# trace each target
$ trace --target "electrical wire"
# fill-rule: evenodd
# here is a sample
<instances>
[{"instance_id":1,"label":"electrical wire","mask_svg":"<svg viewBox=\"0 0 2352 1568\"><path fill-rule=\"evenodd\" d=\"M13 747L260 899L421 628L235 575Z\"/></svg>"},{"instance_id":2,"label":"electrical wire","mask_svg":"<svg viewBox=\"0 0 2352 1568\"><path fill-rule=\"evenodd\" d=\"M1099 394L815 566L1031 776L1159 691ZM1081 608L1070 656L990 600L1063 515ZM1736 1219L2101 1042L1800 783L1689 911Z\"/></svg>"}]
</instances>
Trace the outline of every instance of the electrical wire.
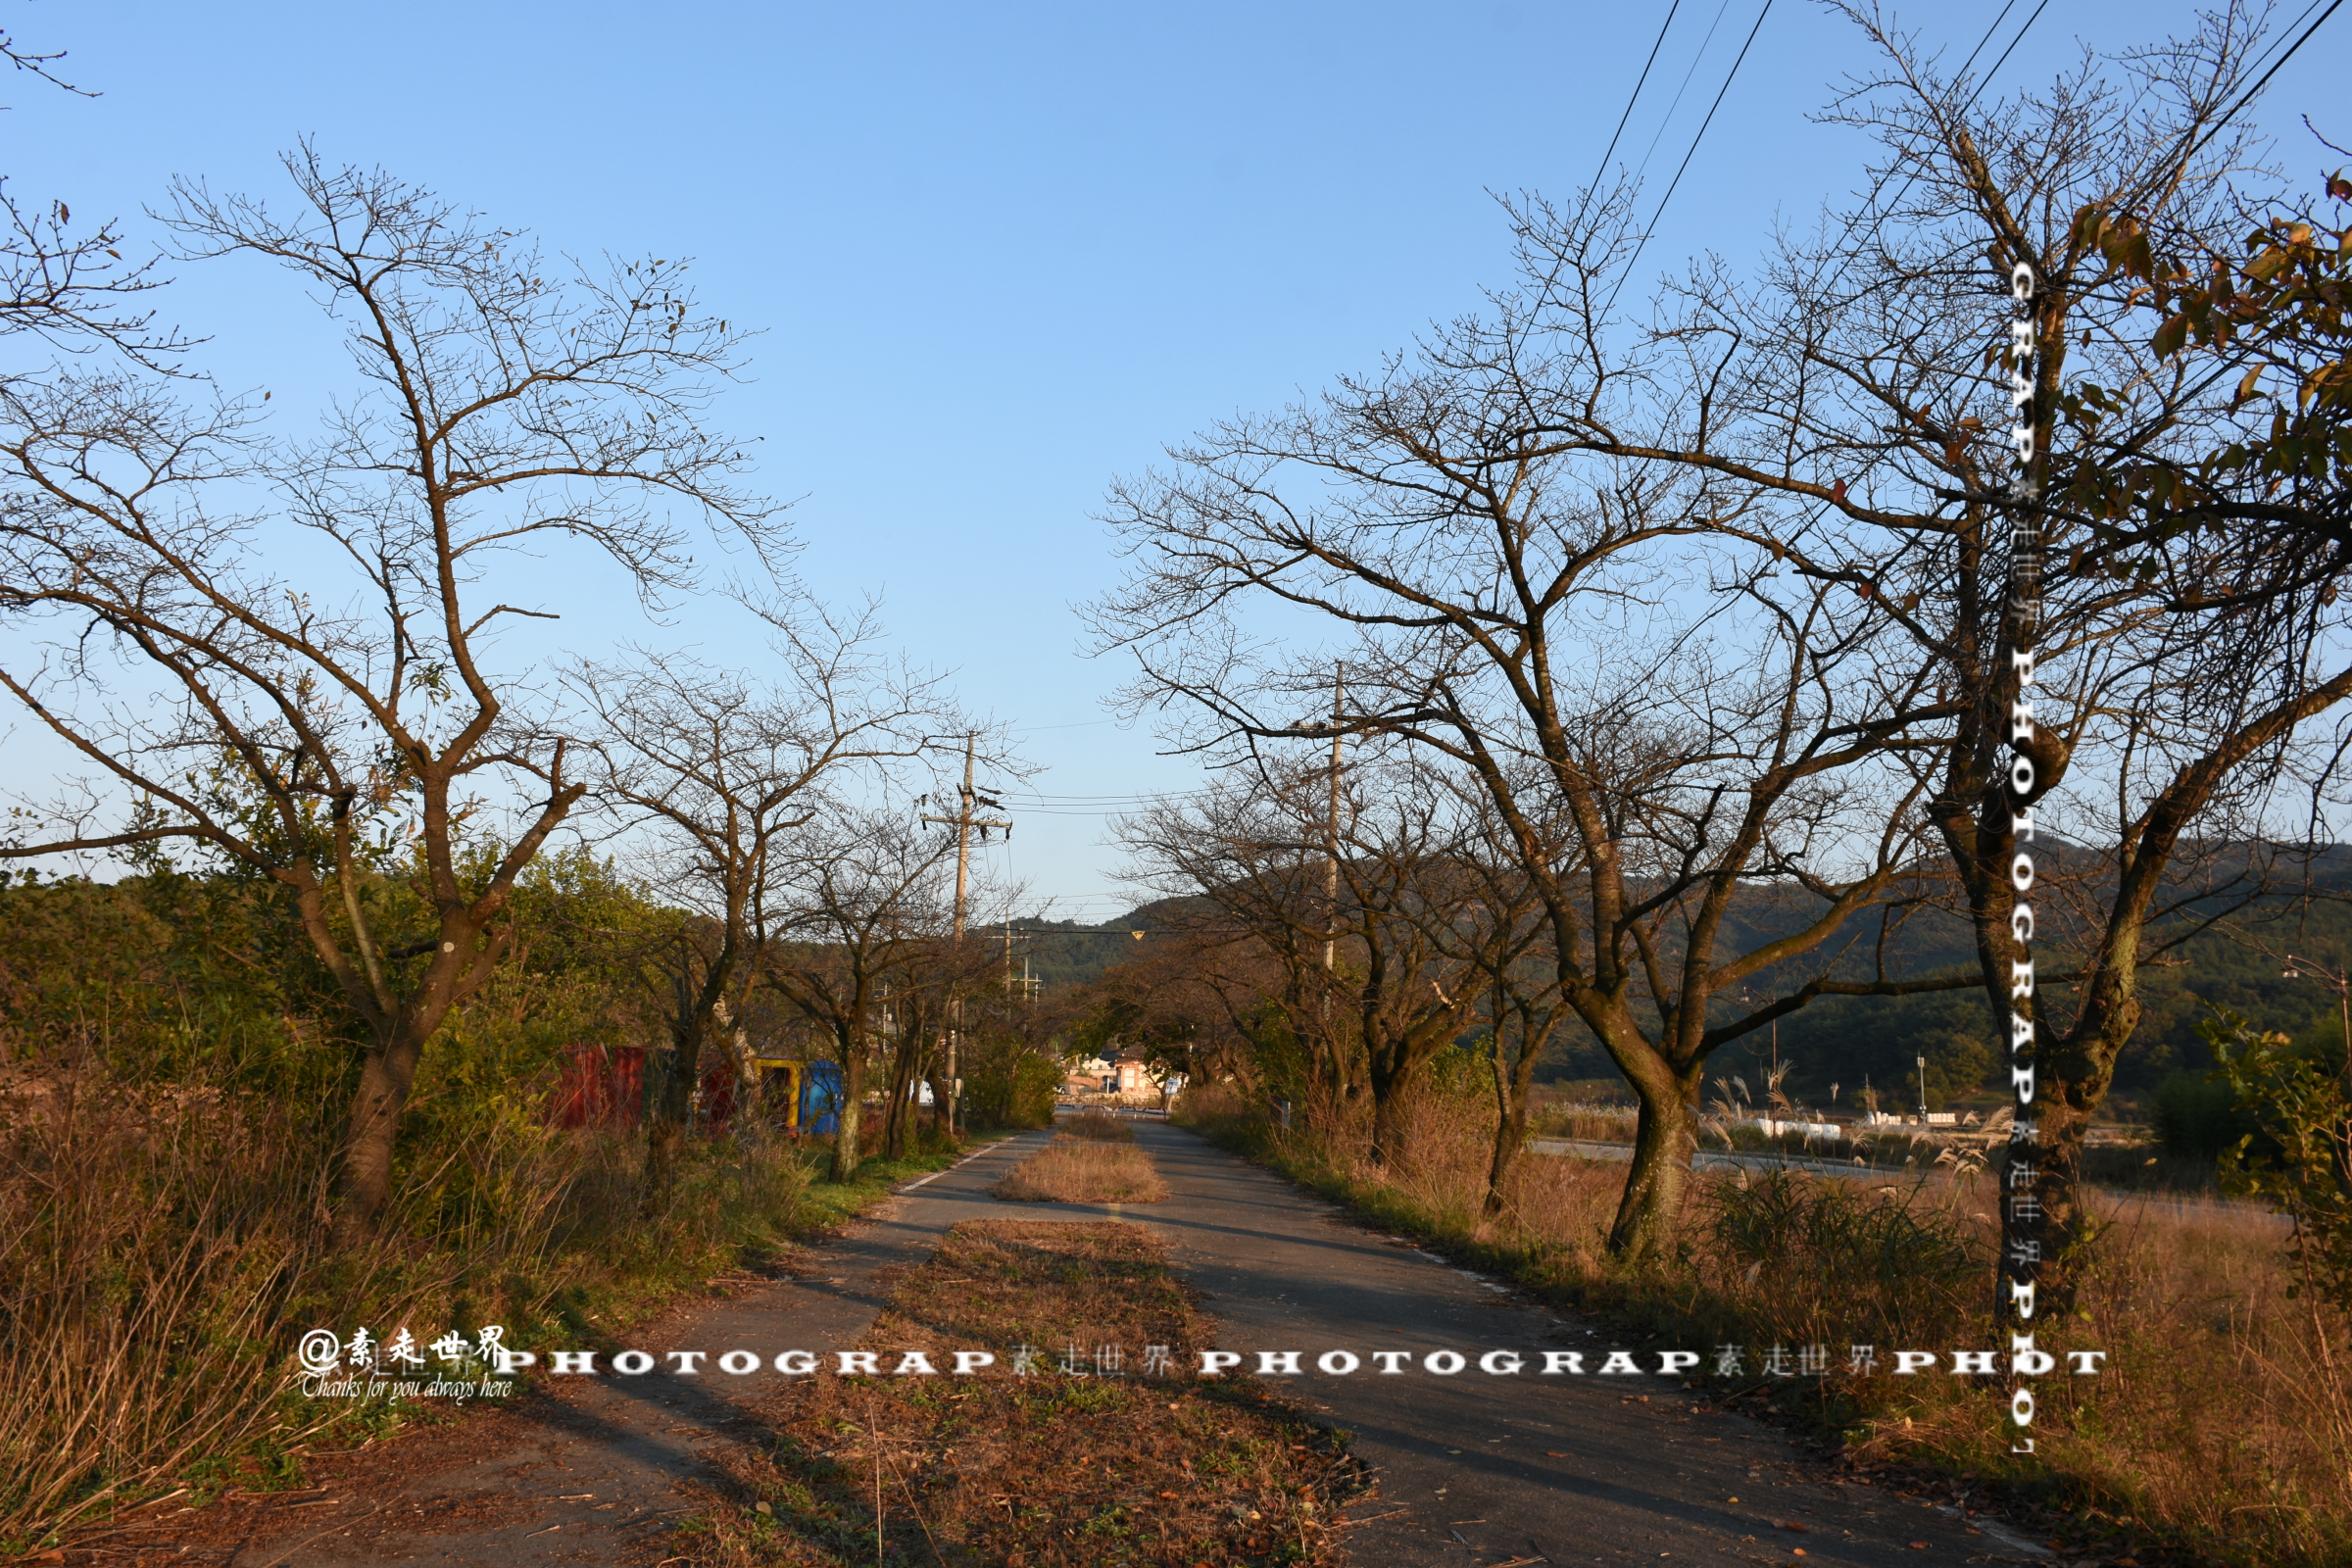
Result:
<instances>
[{"instance_id":1,"label":"electrical wire","mask_svg":"<svg viewBox=\"0 0 2352 1568\"><path fill-rule=\"evenodd\" d=\"M1697 71L1703 62L1723 19L1728 13L1730 0L1722 0L1716 16L1694 53L1685 75L1667 109L1661 117L1660 122L1634 172L1634 180L1638 183L1654 154Z\"/></svg>"},{"instance_id":2,"label":"electrical wire","mask_svg":"<svg viewBox=\"0 0 2352 1568\"><path fill-rule=\"evenodd\" d=\"M1602 312L1604 319L1613 308L1615 298L1640 258L1706 132L1739 72L1773 4L1773 0L1766 0L1758 18L1690 145L1683 161L1637 247Z\"/></svg>"},{"instance_id":3,"label":"electrical wire","mask_svg":"<svg viewBox=\"0 0 2352 1568\"><path fill-rule=\"evenodd\" d=\"M2343 0L2333 0L2328 7L2279 57L2208 129L2183 155L2183 161L2192 157L2241 111L2293 57L2310 38L2343 4ZM2303 15L2310 16L2310 7Z\"/></svg>"},{"instance_id":4,"label":"electrical wire","mask_svg":"<svg viewBox=\"0 0 2352 1568\"><path fill-rule=\"evenodd\" d=\"M1959 112L1964 118L2047 7L2051 0L2040 0L1980 81ZM2017 0L2008 0L1956 74L1963 77L1993 37ZM1850 216L1836 244L1840 245L1851 236L1865 212L1872 211L1887 174L1883 173L1860 209ZM1917 172L1907 175L1901 187L1873 220L1874 238L1877 229L1885 223L1887 210L1895 206L1917 181ZM1825 292L1838 281L1852 262L1854 250L1845 250L1837 269L1821 286Z\"/></svg>"},{"instance_id":5,"label":"electrical wire","mask_svg":"<svg viewBox=\"0 0 2352 1568\"><path fill-rule=\"evenodd\" d=\"M1638 102L1641 93L1679 8L1680 0L1673 0L1668 13L1629 100L1619 124L1598 165L1592 185L1596 189L1604 176L1609 160Z\"/></svg>"}]
</instances>

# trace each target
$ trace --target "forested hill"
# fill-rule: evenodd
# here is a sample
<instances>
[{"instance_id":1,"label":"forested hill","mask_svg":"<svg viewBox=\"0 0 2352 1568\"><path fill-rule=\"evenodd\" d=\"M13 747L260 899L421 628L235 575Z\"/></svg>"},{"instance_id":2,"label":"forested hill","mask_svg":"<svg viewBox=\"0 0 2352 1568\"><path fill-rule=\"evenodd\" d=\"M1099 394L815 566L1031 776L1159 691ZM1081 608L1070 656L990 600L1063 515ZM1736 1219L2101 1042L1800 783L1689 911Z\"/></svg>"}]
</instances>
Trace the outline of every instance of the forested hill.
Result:
<instances>
[{"instance_id":1,"label":"forested hill","mask_svg":"<svg viewBox=\"0 0 2352 1568\"><path fill-rule=\"evenodd\" d=\"M1138 956L1144 945L1133 933L1150 929L1149 917L1138 911L1099 925L1085 925L1078 922L1015 918L1009 925L1014 968L1018 972L1026 961L1028 974L1043 980L1049 988L1092 982L1112 965Z\"/></svg>"},{"instance_id":2,"label":"forested hill","mask_svg":"<svg viewBox=\"0 0 2352 1568\"><path fill-rule=\"evenodd\" d=\"M2247 901L2242 892L2198 898L2193 888L2169 888L2161 905L2176 907L2171 932L2202 920L2216 922L2141 968L2142 1020L2118 1063L2117 1088L2127 1094L2144 1091L2176 1072L2204 1072L2211 1059L2195 1026L2218 1005L2339 1054L2343 1025L2334 992L2312 978L2285 979L2284 954L2340 970L2352 959L2352 849L2337 845L2286 877L2302 891ZM1788 1085L1813 1103L1827 1102L1834 1083L1843 1105L1866 1082L1905 1104L1917 1100L1918 1058L1925 1055L1932 1102L1991 1083L2001 1062L1991 1007L1980 987L1895 999L1823 998L1780 1023L1778 1056L1792 1066ZM1884 959L1890 978L1974 972L1976 959L1967 925L1955 915L1927 909L1887 931ZM1878 963L1880 921L1857 920L1823 950L1753 986L1758 998L1797 984L1831 957L1839 978L1866 979ZM1740 952L1798 926L1810 907L1778 897L1736 903L1725 947ZM2079 890L2095 908L2112 888L2084 851L2046 841L2040 850L2046 875L2082 877ZM1608 1077L1615 1071L1591 1036L1579 1030L1556 1046L1549 1071L1566 1078ZM1769 1030L1735 1045L1718 1057L1724 1071L1741 1071L1754 1083L1775 1050ZM2063 973L2080 957L2059 941L2040 943L2044 972ZM2204 886L2225 884L2247 867L2243 855L2219 857ZM2072 988L2045 992L2064 1021Z\"/></svg>"}]
</instances>

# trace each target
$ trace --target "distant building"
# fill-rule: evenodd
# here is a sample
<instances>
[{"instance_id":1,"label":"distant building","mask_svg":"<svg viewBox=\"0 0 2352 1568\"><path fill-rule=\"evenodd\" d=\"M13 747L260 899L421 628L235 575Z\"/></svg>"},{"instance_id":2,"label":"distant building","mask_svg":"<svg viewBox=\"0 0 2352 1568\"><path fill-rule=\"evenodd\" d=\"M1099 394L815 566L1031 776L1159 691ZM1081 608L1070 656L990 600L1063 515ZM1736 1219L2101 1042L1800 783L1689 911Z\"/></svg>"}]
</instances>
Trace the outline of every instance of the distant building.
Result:
<instances>
[{"instance_id":1,"label":"distant building","mask_svg":"<svg viewBox=\"0 0 2352 1568\"><path fill-rule=\"evenodd\" d=\"M1123 1097L1155 1098L1181 1084L1181 1075L1162 1075L1147 1062L1127 1057L1114 1061L1098 1056L1079 1060L1070 1066L1061 1089L1064 1097Z\"/></svg>"}]
</instances>

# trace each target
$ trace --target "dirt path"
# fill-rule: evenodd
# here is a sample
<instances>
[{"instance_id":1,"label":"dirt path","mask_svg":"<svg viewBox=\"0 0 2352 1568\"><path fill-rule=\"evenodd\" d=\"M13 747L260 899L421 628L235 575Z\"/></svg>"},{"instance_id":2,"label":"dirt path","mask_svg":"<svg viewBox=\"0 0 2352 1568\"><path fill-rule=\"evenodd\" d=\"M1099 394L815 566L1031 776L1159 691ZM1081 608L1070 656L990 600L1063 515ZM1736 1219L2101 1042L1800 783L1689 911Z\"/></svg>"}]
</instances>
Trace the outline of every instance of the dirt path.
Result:
<instances>
[{"instance_id":1,"label":"dirt path","mask_svg":"<svg viewBox=\"0 0 2352 1568\"><path fill-rule=\"evenodd\" d=\"M1599 1325L1572 1321L1349 1221L1339 1209L1182 1130L1145 1122L1137 1132L1172 1190L1168 1201L1128 1207L1022 1203L1023 1217L1128 1218L1158 1232L1233 1351L1355 1352L1365 1364L1349 1377L1301 1375L1288 1392L1349 1432L1380 1482L1348 1541L1363 1568L1650 1561L1868 1565L1985 1562L2047 1553L1929 1505L1836 1481L1778 1431L1717 1408L1671 1380L1481 1375L1480 1352L1582 1349L1591 1368L1612 1345ZM328 1487L221 1515L122 1535L101 1561L226 1561L234 1568L341 1568L403 1562L457 1564L656 1563L669 1523L694 1505L678 1486L710 1475L703 1455L731 1441L740 1406L778 1375L680 1377L665 1369L643 1377L564 1378L517 1407L404 1439L321 1471ZM1007 1216L986 1188L1046 1135L1015 1138L906 1190L842 1239L810 1254L804 1276L675 1313L629 1338L658 1355L671 1348L822 1351L852 1343L870 1323L888 1288L877 1271L925 1259L946 1229L963 1218ZM1470 1366L1454 1376L1372 1371L1374 1350L1464 1353ZM221 1520L232 1518L243 1539L222 1540Z\"/></svg>"}]
</instances>

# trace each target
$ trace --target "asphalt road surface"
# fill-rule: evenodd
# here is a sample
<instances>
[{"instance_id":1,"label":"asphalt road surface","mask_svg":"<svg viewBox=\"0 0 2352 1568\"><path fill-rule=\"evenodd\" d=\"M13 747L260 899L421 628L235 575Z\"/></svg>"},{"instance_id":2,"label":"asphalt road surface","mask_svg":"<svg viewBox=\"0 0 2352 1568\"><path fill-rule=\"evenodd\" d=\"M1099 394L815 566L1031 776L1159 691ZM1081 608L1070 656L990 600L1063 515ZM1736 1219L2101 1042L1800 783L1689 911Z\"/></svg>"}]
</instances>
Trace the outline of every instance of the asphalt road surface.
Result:
<instances>
[{"instance_id":1,"label":"asphalt road surface","mask_svg":"<svg viewBox=\"0 0 2352 1568\"><path fill-rule=\"evenodd\" d=\"M1179 1128L1144 1121L1136 1128L1172 1191L1168 1201L1145 1205L1004 1204L986 1189L1047 1135L1022 1135L918 1184L805 1260L800 1278L755 1284L727 1300L697 1302L628 1338L648 1350L829 1348L851 1343L869 1326L887 1289L876 1270L923 1261L947 1228L965 1218L1124 1218L1152 1228L1219 1326L1218 1350L1301 1353L1291 1396L1350 1433L1378 1482L1346 1539L1361 1568L1652 1562L1861 1565L1987 1563L2049 1555L1997 1526L1867 1487L1844 1485L1773 1427L1719 1408L1673 1377L1592 1376L1613 1346L1605 1325L1572 1319L1351 1221L1338 1208ZM739 1405L777 1374L680 1376L665 1370L639 1377L556 1378L518 1406L387 1444L319 1492L258 1504L240 1539L221 1545L216 1521L177 1561L226 1560L235 1568L338 1568L405 1562L460 1564L654 1563L670 1521L693 1507L677 1484L708 1474L704 1455L738 1439ZM1588 1376L1542 1376L1538 1371L1544 1350L1581 1351ZM171 1519L157 1518L120 1544L171 1549ZM1516 1352L1527 1368L1515 1376L1479 1372L1484 1352ZM1352 1352L1358 1369L1341 1377L1312 1370L1324 1351ZM1451 1376L1426 1370L1425 1357L1450 1349L1465 1359Z\"/></svg>"}]
</instances>

